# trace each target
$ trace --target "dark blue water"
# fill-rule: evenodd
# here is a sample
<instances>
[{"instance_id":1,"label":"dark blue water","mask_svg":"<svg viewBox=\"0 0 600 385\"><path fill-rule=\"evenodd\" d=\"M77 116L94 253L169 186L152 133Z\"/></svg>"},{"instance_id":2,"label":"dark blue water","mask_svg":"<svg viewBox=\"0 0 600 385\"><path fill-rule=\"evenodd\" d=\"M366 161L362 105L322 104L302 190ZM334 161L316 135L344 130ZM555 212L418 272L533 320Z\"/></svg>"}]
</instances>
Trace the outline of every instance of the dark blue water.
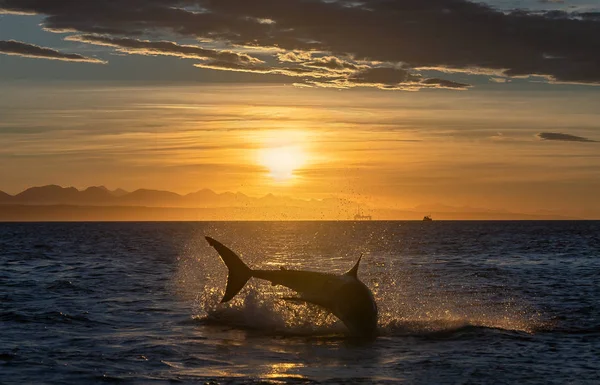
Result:
<instances>
[{"instance_id":1,"label":"dark blue water","mask_svg":"<svg viewBox=\"0 0 600 385\"><path fill-rule=\"evenodd\" d=\"M600 222L269 222L257 223L223 222L219 223L86 223L0 224L0 383L78 383L101 382L140 383L205 382L226 384L249 383L355 383L566 384L600 384ZM307 269L341 273L350 268L361 253L365 254L358 276L373 290L380 310L380 336L373 341L356 341L345 337L343 324L318 308L281 301L287 290L254 279L229 305L219 304L226 282L226 270L215 251L207 245L202 236L210 235L242 254L242 258L252 267Z\"/></svg>"}]
</instances>

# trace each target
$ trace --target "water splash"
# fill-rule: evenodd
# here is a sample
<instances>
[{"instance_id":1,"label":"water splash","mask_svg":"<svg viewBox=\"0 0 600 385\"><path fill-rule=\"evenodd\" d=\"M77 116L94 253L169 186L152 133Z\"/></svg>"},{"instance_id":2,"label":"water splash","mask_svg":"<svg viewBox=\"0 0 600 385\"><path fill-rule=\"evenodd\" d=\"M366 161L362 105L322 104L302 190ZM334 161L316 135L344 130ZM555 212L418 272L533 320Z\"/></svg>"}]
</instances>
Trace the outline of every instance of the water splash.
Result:
<instances>
[{"instance_id":1,"label":"water splash","mask_svg":"<svg viewBox=\"0 0 600 385\"><path fill-rule=\"evenodd\" d=\"M541 312L505 287L499 286L491 287L466 280L462 277L447 273L442 267L434 265L415 265L405 260L388 255L380 257L383 261L368 273L365 281L373 290L379 309L379 323L383 334L419 334L436 333L447 330L457 330L466 327L477 327L529 333L533 333L547 325Z\"/></svg>"},{"instance_id":2,"label":"water splash","mask_svg":"<svg viewBox=\"0 0 600 385\"><path fill-rule=\"evenodd\" d=\"M365 258L359 276L373 292L379 309L379 324L381 335L419 335L464 329L468 327L485 328L528 333L533 333L547 325L540 312L505 287L470 280L452 270L448 270L443 263L434 264L421 262L423 258L407 257L394 252L378 253L356 246L365 252ZM246 286L233 300L226 304L220 304L227 279L227 270L211 248L206 246L202 238L198 238L191 242L179 258L176 279L177 292L191 303L193 318L205 325L221 326L279 334L314 334L343 333L345 329L340 321L330 314L316 306L292 304L280 299L294 294L290 290L253 279ZM254 243L238 246L239 250L243 249L248 256L242 257L252 266L263 264L271 268L292 264L293 268L321 271L331 271L332 266L341 266L338 270L344 271L355 256L336 255L328 257L299 258L303 253L301 248L295 248L292 238L286 237L282 251L274 252L273 242L268 243L270 252L266 252ZM272 258L256 261L255 255L271 254Z\"/></svg>"}]
</instances>

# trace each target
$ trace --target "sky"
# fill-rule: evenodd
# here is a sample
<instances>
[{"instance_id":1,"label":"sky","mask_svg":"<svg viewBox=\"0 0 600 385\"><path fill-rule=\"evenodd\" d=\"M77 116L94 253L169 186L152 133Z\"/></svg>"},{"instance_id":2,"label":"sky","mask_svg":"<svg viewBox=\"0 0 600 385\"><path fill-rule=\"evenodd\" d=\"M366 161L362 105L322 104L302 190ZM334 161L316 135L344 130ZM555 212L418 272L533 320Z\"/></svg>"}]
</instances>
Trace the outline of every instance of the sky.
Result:
<instances>
[{"instance_id":1,"label":"sky","mask_svg":"<svg viewBox=\"0 0 600 385\"><path fill-rule=\"evenodd\" d=\"M205 188L261 196L270 193L304 199L321 199L334 196L361 202L366 207L407 208L422 205L442 205L522 212L549 211L565 215L600 215L600 38L600 4L596 1L492 1L477 3L461 0L146 0L85 2L70 0L0 0L0 190L14 195L27 187L51 184L81 188L98 185L129 190L146 188L188 193Z\"/></svg>"}]
</instances>

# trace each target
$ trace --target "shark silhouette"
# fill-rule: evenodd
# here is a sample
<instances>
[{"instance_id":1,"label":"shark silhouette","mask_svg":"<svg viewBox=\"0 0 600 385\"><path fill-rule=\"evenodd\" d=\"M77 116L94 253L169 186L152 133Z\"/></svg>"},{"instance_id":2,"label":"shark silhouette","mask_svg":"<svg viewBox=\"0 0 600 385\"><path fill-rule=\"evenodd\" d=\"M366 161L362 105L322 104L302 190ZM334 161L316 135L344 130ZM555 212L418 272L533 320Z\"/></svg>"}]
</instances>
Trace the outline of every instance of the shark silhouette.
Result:
<instances>
[{"instance_id":1,"label":"shark silhouette","mask_svg":"<svg viewBox=\"0 0 600 385\"><path fill-rule=\"evenodd\" d=\"M345 324L351 335L365 337L372 337L377 335L377 307L371 292L364 283L358 280L357 273L362 255L351 270L341 275L309 271L283 269L279 270L257 270L249 268L239 257L236 253L212 238L205 237L209 244L216 249L228 269L228 277L226 290L221 303L230 301L244 286L249 279L253 277L269 281L274 285L280 285L290 288L298 293L300 297L284 299L298 302L315 304L325 309L334 315Z\"/></svg>"}]
</instances>

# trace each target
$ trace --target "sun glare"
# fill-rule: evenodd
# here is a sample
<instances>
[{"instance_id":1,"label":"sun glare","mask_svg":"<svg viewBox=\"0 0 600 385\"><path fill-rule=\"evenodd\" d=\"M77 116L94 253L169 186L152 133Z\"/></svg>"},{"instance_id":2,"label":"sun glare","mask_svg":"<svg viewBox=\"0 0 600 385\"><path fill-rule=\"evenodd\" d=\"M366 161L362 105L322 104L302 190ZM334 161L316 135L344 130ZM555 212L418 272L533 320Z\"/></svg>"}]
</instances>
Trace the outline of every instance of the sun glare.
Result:
<instances>
[{"instance_id":1,"label":"sun glare","mask_svg":"<svg viewBox=\"0 0 600 385\"><path fill-rule=\"evenodd\" d=\"M293 172L302 166L306 162L306 157L301 147L292 145L285 145L283 146L271 147L262 149L260 152L260 163L264 166L269 169L269 175L275 180L279 182L285 182L290 180L294 177Z\"/></svg>"}]
</instances>

